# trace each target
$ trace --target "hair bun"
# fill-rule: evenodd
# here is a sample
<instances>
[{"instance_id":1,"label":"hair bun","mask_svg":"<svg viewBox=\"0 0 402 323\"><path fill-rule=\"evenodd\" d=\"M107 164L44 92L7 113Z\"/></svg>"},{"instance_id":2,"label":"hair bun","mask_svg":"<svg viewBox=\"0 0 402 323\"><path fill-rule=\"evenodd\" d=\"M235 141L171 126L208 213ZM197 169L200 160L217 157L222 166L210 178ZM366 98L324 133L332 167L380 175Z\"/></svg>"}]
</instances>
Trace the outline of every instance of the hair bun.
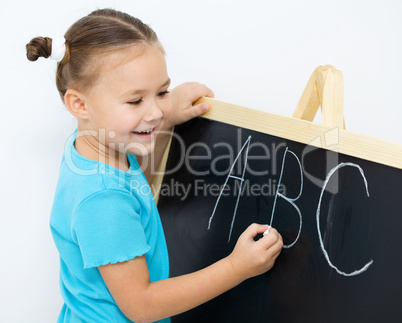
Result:
<instances>
[{"instance_id":1,"label":"hair bun","mask_svg":"<svg viewBox=\"0 0 402 323\"><path fill-rule=\"evenodd\" d=\"M34 37L26 46L27 56L28 60L33 61L35 61L40 57L48 58L51 54L52 48L52 39L47 37Z\"/></svg>"}]
</instances>

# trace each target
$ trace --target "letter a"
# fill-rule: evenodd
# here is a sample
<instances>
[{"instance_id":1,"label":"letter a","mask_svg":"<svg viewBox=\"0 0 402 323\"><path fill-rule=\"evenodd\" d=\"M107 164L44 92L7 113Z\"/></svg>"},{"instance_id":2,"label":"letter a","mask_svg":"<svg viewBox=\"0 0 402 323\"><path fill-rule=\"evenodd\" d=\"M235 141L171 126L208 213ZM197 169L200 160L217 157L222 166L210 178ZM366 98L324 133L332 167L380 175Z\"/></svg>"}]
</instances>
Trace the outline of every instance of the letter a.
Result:
<instances>
[{"instance_id":1,"label":"letter a","mask_svg":"<svg viewBox=\"0 0 402 323\"><path fill-rule=\"evenodd\" d=\"M224 189L226 186L229 179L229 178L233 178L239 180L240 180L240 185L234 212L232 219L229 236L228 239L228 243L230 242L231 236L236 215L239 201L242 190L242 186L244 181L244 177L247 163L249 147L250 146L251 136L249 136L236 157L230 169L227 177L224 184L221 189L218 197L212 214L209 219L208 227L207 229L209 230L218 205ZM247 147L246 152L243 169L242 172L242 177L239 177L232 175L233 170L236 163L239 158L239 157L245 148L246 147Z\"/></svg>"}]
</instances>

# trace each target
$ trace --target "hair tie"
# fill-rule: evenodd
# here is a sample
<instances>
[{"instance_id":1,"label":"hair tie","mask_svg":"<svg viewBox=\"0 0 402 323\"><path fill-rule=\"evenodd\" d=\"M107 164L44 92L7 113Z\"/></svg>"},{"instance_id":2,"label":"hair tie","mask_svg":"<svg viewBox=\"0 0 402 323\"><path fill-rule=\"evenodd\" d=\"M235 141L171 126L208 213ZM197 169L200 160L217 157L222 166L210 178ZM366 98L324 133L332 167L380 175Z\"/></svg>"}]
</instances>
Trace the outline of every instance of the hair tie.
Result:
<instances>
[{"instance_id":1,"label":"hair tie","mask_svg":"<svg viewBox=\"0 0 402 323\"><path fill-rule=\"evenodd\" d=\"M58 62L62 61L65 55L66 51L66 47L65 43L66 41L64 37L55 37L57 38L52 38L52 47L51 54L49 57L49 58Z\"/></svg>"}]
</instances>

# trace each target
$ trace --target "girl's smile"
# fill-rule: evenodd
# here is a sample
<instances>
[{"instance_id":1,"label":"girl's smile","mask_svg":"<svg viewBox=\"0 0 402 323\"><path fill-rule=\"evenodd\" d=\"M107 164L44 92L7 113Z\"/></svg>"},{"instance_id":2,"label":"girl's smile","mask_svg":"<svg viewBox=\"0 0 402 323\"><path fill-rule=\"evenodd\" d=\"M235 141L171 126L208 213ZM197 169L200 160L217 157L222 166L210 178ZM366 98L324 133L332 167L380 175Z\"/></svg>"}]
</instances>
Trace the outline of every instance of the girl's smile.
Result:
<instances>
[{"instance_id":1,"label":"girl's smile","mask_svg":"<svg viewBox=\"0 0 402 323\"><path fill-rule=\"evenodd\" d=\"M139 134L137 135L145 136L150 134L154 132L155 128L152 129L144 131L133 131L134 134Z\"/></svg>"}]
</instances>

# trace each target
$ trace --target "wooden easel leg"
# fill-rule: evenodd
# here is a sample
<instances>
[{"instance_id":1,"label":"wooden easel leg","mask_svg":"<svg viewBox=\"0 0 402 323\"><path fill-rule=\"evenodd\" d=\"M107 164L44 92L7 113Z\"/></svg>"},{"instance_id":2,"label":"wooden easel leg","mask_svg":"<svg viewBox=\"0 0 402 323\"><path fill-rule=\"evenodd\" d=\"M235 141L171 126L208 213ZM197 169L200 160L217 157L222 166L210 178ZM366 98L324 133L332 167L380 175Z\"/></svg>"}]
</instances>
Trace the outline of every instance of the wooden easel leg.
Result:
<instances>
[{"instance_id":1,"label":"wooden easel leg","mask_svg":"<svg viewBox=\"0 0 402 323\"><path fill-rule=\"evenodd\" d=\"M343 80L342 73L330 65L316 67L309 80L294 112L293 117L312 122L318 110L318 107L321 106L323 118L321 122L325 125L345 129L345 123L343 115Z\"/></svg>"}]
</instances>

